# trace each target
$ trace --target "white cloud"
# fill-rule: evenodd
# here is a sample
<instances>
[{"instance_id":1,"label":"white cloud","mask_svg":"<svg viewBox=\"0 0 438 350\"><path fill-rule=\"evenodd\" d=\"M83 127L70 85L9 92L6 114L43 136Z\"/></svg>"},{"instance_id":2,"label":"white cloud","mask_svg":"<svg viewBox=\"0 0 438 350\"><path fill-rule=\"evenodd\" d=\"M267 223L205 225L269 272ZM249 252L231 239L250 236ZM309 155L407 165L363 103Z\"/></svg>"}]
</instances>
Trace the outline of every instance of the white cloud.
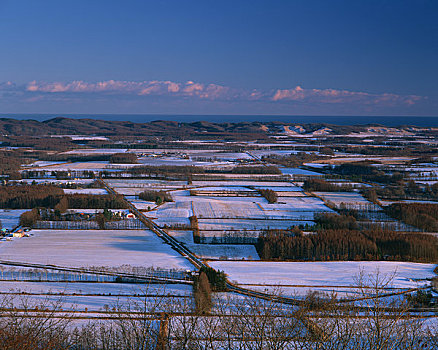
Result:
<instances>
[{"instance_id":1,"label":"white cloud","mask_svg":"<svg viewBox=\"0 0 438 350\"><path fill-rule=\"evenodd\" d=\"M127 96L136 96L140 97L153 96L159 96L165 98L181 98L189 101L193 99L215 101L242 102L260 102L296 105L303 104L315 104L360 106L370 108L384 106L412 106L428 98L423 96L413 95L402 95L391 93L377 93L332 89L308 89L298 86L288 89L265 90L255 89L236 89L231 87L215 84L208 84L192 81L180 82L152 80L148 81L121 81L111 80L96 82L78 81L67 82L50 82L32 81L24 85L17 85L12 82L0 83L0 92L26 95L28 101L39 100L39 98L54 99L59 97L79 99L85 97L92 99L94 95L99 95L99 98L108 95L120 97Z\"/></svg>"},{"instance_id":2,"label":"white cloud","mask_svg":"<svg viewBox=\"0 0 438 350\"><path fill-rule=\"evenodd\" d=\"M280 89L276 90L272 98L272 101L301 101L317 103L338 104L376 105L389 105L402 104L411 105L425 98L424 97L415 95L401 95L389 93L375 94L364 92L330 89L304 89L297 85L295 88L289 89Z\"/></svg>"}]
</instances>

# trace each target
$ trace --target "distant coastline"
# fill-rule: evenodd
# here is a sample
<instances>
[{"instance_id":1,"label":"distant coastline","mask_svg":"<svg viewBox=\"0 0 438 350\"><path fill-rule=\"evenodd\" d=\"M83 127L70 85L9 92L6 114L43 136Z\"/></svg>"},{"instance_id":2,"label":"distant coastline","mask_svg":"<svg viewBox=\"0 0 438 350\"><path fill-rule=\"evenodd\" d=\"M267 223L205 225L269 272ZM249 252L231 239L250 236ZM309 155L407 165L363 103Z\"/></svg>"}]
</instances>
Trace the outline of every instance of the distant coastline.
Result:
<instances>
[{"instance_id":1,"label":"distant coastline","mask_svg":"<svg viewBox=\"0 0 438 350\"><path fill-rule=\"evenodd\" d=\"M159 114L0 114L0 118L10 118L24 120L31 119L39 121L48 120L57 117L64 117L78 119L96 119L112 121L129 121L137 123L144 123L159 120L169 120L183 122L207 121L216 123L233 122L252 122L256 121L265 122L271 122L275 121L293 123L321 123L337 125L355 125L378 124L386 126L392 126L413 125L421 127L438 127L438 116L295 116L273 115L179 115L171 114L167 115Z\"/></svg>"}]
</instances>

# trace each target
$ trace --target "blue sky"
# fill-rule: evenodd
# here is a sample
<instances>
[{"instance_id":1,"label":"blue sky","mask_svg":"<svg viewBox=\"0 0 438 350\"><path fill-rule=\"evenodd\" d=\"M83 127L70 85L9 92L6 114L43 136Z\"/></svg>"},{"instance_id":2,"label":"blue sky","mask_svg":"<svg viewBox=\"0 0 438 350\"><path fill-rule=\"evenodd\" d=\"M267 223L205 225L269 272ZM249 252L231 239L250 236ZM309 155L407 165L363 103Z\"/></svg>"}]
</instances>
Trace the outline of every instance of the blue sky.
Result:
<instances>
[{"instance_id":1,"label":"blue sky","mask_svg":"<svg viewBox=\"0 0 438 350\"><path fill-rule=\"evenodd\" d=\"M200 1L185 0L123 1L77 0L49 1L0 0L0 113L121 113L347 115L438 115L438 1L430 0L323 0L297 0L281 1L269 0Z\"/></svg>"}]
</instances>

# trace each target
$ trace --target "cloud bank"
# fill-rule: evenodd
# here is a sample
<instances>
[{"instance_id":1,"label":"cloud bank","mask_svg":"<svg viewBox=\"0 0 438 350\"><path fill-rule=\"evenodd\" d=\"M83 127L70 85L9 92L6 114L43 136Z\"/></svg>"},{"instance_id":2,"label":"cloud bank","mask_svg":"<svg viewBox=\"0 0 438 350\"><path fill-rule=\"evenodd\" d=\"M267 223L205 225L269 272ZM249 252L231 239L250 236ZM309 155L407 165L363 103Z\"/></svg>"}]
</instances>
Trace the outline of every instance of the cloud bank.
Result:
<instances>
[{"instance_id":1,"label":"cloud bank","mask_svg":"<svg viewBox=\"0 0 438 350\"><path fill-rule=\"evenodd\" d=\"M385 111L406 109L416 105L420 105L428 97L416 95L402 95L389 92L381 93L332 89L306 88L299 86L283 89L239 89L223 85L190 81L182 82L152 80L148 81L121 81L111 80L96 82L79 81L55 82L34 81L24 84L16 84L12 82L0 82L0 107L8 103L17 105L21 103L27 104L30 110L32 104L43 103L60 106L64 103L69 106L73 104L87 106L110 103L114 106L118 104L133 109L132 105L137 104L137 110L147 109L148 106L154 105L156 110L166 111L166 106L172 105L177 110L178 105L193 106L199 105L212 107L213 112L226 113L231 110L229 106L237 106L244 111L246 106L250 112L270 113L274 111L289 112L300 111L314 113L329 111L336 112L335 107L344 112L352 113L359 110L371 113L381 110Z\"/></svg>"},{"instance_id":2,"label":"cloud bank","mask_svg":"<svg viewBox=\"0 0 438 350\"><path fill-rule=\"evenodd\" d=\"M412 105L425 98L417 95L400 95L392 93L375 94L366 92L330 89L306 89L299 86L288 89L280 89L269 91L234 89L223 85L199 83L190 81L184 83L168 81L123 81L107 80L109 81L95 82L76 81L68 82L41 82L33 81L24 86L25 91L31 93L54 94L58 93L73 94L109 94L151 96L186 97L193 97L201 99L222 100L248 100L253 101L262 100L276 102L309 102L335 104L349 103L362 104L401 104ZM0 85L0 89L4 90L16 85L9 82Z\"/></svg>"}]
</instances>

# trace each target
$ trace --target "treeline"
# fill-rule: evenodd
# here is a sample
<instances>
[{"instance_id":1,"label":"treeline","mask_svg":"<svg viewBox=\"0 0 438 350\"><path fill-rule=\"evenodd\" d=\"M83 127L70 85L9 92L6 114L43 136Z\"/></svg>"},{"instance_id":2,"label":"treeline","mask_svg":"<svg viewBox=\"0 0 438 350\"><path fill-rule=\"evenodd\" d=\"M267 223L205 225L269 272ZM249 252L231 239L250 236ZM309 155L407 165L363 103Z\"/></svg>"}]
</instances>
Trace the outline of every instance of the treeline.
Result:
<instances>
[{"instance_id":1,"label":"treeline","mask_svg":"<svg viewBox=\"0 0 438 350\"><path fill-rule=\"evenodd\" d=\"M375 187L375 191L380 198L391 199L419 199L419 198L427 200L438 200L438 182L432 185L426 184L418 184L413 181L410 181L406 183L399 181L398 183L390 184L386 186L382 187Z\"/></svg>"},{"instance_id":2,"label":"treeline","mask_svg":"<svg viewBox=\"0 0 438 350\"><path fill-rule=\"evenodd\" d=\"M438 239L425 234L404 234L376 228L368 231L364 231L344 229L331 229L318 231L317 233L305 235L299 235L283 230L268 230L262 234L256 246L258 253L262 259L273 260L335 261L344 260L397 260L421 262L436 262L438 258Z\"/></svg>"},{"instance_id":3,"label":"treeline","mask_svg":"<svg viewBox=\"0 0 438 350\"><path fill-rule=\"evenodd\" d=\"M426 158L425 154L436 154L436 149L432 146L426 144L422 144L405 146L372 146L368 145L354 146L337 146L338 149L343 152L348 153L368 155L391 156L397 156L395 157L406 156L413 156L420 155L420 158Z\"/></svg>"},{"instance_id":4,"label":"treeline","mask_svg":"<svg viewBox=\"0 0 438 350\"><path fill-rule=\"evenodd\" d=\"M16 150L6 151L0 150L0 178L2 177L1 175L6 175L7 179L16 180L21 179L21 175L19 172L21 164L29 163L32 159L29 159L29 152L26 153L22 150Z\"/></svg>"},{"instance_id":5,"label":"treeline","mask_svg":"<svg viewBox=\"0 0 438 350\"><path fill-rule=\"evenodd\" d=\"M68 194L64 196L67 200L68 208L73 209L86 209L84 208L93 209L126 209L128 208L127 204L122 195L109 195L111 194L104 195L82 194Z\"/></svg>"},{"instance_id":6,"label":"treeline","mask_svg":"<svg viewBox=\"0 0 438 350\"><path fill-rule=\"evenodd\" d=\"M370 162L366 161L360 161L362 162L346 163L342 164L333 168L332 172L336 174L348 177L353 180L362 181L377 182L387 184L392 184L402 180L404 176L400 173L396 173L388 175L372 166Z\"/></svg>"},{"instance_id":7,"label":"treeline","mask_svg":"<svg viewBox=\"0 0 438 350\"><path fill-rule=\"evenodd\" d=\"M385 212L389 215L405 223L430 232L438 232L438 204L432 203L394 203L385 208Z\"/></svg>"},{"instance_id":8,"label":"treeline","mask_svg":"<svg viewBox=\"0 0 438 350\"><path fill-rule=\"evenodd\" d=\"M52 185L33 185L21 184L23 185L0 186L0 208L9 209L25 209L39 207L48 207L53 208L59 201L62 196L64 196L64 192L62 189Z\"/></svg>"},{"instance_id":9,"label":"treeline","mask_svg":"<svg viewBox=\"0 0 438 350\"><path fill-rule=\"evenodd\" d=\"M39 156L39 160L46 161L53 161L76 162L84 162L105 161L110 161L110 154L85 154L63 153L47 153Z\"/></svg>"},{"instance_id":10,"label":"treeline","mask_svg":"<svg viewBox=\"0 0 438 350\"><path fill-rule=\"evenodd\" d=\"M328 182L323 179L315 178L310 178L306 180L305 180L303 184L303 189L307 191L311 191L334 192L348 192L353 191L353 186L348 184L345 184L339 185Z\"/></svg>"},{"instance_id":11,"label":"treeline","mask_svg":"<svg viewBox=\"0 0 438 350\"><path fill-rule=\"evenodd\" d=\"M169 165L159 166L148 166L139 166L133 167L127 170L127 172L133 175L144 175L153 176L179 174L186 174L184 175L193 174L201 174L205 173L205 169L201 167L191 166L173 166Z\"/></svg>"},{"instance_id":12,"label":"treeline","mask_svg":"<svg viewBox=\"0 0 438 350\"><path fill-rule=\"evenodd\" d=\"M65 194L61 188L51 185L31 185L23 184L21 185L14 185L0 186L0 208L7 209L25 209L41 207L48 208L55 208L61 205L65 209L69 208L74 209L80 209L84 208L95 209L126 209L127 205L122 196L106 195L80 194Z\"/></svg>"},{"instance_id":13,"label":"treeline","mask_svg":"<svg viewBox=\"0 0 438 350\"><path fill-rule=\"evenodd\" d=\"M165 202L172 202L173 200L170 194L165 191L146 190L138 194L138 197L143 200L147 201L154 202L159 205Z\"/></svg>"},{"instance_id":14,"label":"treeline","mask_svg":"<svg viewBox=\"0 0 438 350\"><path fill-rule=\"evenodd\" d=\"M229 170L220 170L216 169L212 170L208 170L202 167L194 166L174 166L169 165L165 166L138 166L128 169L127 172L134 176L142 175L155 176L178 175L188 176L194 174L218 173L221 174L273 174L278 175L282 173L277 166L272 165L268 166L236 166Z\"/></svg>"},{"instance_id":15,"label":"treeline","mask_svg":"<svg viewBox=\"0 0 438 350\"><path fill-rule=\"evenodd\" d=\"M273 165L268 165L266 166L239 166L232 168L231 173L236 174L282 174L280 170L277 166Z\"/></svg>"},{"instance_id":16,"label":"treeline","mask_svg":"<svg viewBox=\"0 0 438 350\"><path fill-rule=\"evenodd\" d=\"M258 253L262 259L289 260L306 260L326 261L349 260L397 260L427 262L436 262L438 258L438 238L423 234L405 234L384 229L377 225L371 229L361 229L353 215L339 215L331 213L315 215L316 233L306 235L296 228L289 230L266 230L260 237L256 246Z\"/></svg>"},{"instance_id":17,"label":"treeline","mask_svg":"<svg viewBox=\"0 0 438 350\"><path fill-rule=\"evenodd\" d=\"M277 156L273 154L262 157L262 160L269 163L281 165L287 167L297 167L309 162L330 158L328 156L315 153L305 152L297 152L296 154L292 154L284 156Z\"/></svg>"},{"instance_id":18,"label":"treeline","mask_svg":"<svg viewBox=\"0 0 438 350\"><path fill-rule=\"evenodd\" d=\"M341 229L352 230L357 230L359 227L355 217L352 212L347 214L339 215L332 213L316 213L314 216L314 221L316 225L316 230L337 230Z\"/></svg>"},{"instance_id":19,"label":"treeline","mask_svg":"<svg viewBox=\"0 0 438 350\"><path fill-rule=\"evenodd\" d=\"M69 312L67 300L61 297L54 301L48 298L39 298L36 302L24 296L2 297L0 304L4 311L0 323L0 340L3 350L35 350L39 349L76 350L162 350L167 349L184 350L218 350L231 349L260 350L298 349L303 350L328 349L340 349L421 350L438 348L438 338L435 324L427 317L413 317L408 307L418 305L427 307L427 296L418 295L405 299L399 297L368 299L370 294L380 297L386 292L381 290L391 281L373 275L369 280L360 276L356 285L357 297L366 299L369 307L358 308L349 303L343 303L341 307L336 298L323 293L309 293L298 306L292 307L277 302L278 293L268 300L223 295L209 299L207 307L200 307L199 293L195 294L195 302L190 298L172 297L166 293L164 288L153 296L143 297L144 303L129 296L124 303L116 302L105 307L108 317L100 320L91 319L87 322L77 322L74 314ZM205 273L201 273L198 284L201 293L209 293ZM214 313L207 312L211 303ZM18 309L17 305L26 306ZM377 281L373 284L371 278ZM149 292L145 289L142 294Z\"/></svg>"},{"instance_id":20,"label":"treeline","mask_svg":"<svg viewBox=\"0 0 438 350\"><path fill-rule=\"evenodd\" d=\"M3 144L4 146L17 147L23 147L36 149L43 150L66 151L70 149L77 148L78 146L72 142L71 137L50 137L46 136L40 137L18 136L12 136L7 138Z\"/></svg>"},{"instance_id":21,"label":"treeline","mask_svg":"<svg viewBox=\"0 0 438 350\"><path fill-rule=\"evenodd\" d=\"M137 158L136 154L132 153L114 153L116 154L112 154L109 158L109 162L111 163L122 164L137 164Z\"/></svg>"},{"instance_id":22,"label":"treeline","mask_svg":"<svg viewBox=\"0 0 438 350\"><path fill-rule=\"evenodd\" d=\"M44 154L39 157L40 160L49 161L81 162L104 161L109 161L110 163L129 164L137 164L137 156L133 153L126 153L104 154L79 154L59 153L54 154Z\"/></svg>"}]
</instances>

